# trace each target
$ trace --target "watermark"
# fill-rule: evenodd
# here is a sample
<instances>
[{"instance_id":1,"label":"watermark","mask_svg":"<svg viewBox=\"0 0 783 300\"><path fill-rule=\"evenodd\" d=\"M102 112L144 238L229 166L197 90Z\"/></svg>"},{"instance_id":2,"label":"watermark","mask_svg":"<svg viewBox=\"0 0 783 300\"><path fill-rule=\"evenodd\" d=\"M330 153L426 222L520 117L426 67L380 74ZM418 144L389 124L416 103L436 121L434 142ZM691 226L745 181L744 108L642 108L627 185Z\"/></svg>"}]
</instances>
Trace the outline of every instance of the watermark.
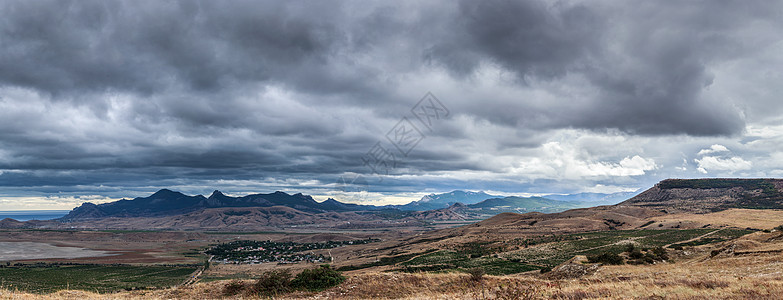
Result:
<instances>
[{"instance_id":1,"label":"watermark","mask_svg":"<svg viewBox=\"0 0 783 300\"><path fill-rule=\"evenodd\" d=\"M429 92L411 108L410 115L402 117L385 135L385 140L380 139L360 158L363 164L374 178L376 183L382 182L385 176L390 175L401 163L400 159L408 157L420 142L426 138L425 131L432 132L439 121L450 116L450 110L437 98ZM341 176L336 183L339 190L345 193L367 192L371 181L362 174L355 174L350 176Z\"/></svg>"},{"instance_id":2,"label":"watermark","mask_svg":"<svg viewBox=\"0 0 783 300\"><path fill-rule=\"evenodd\" d=\"M386 139L402 154L407 157L410 152L415 148L418 143L426 137L407 117L403 117L386 135Z\"/></svg>"}]
</instances>

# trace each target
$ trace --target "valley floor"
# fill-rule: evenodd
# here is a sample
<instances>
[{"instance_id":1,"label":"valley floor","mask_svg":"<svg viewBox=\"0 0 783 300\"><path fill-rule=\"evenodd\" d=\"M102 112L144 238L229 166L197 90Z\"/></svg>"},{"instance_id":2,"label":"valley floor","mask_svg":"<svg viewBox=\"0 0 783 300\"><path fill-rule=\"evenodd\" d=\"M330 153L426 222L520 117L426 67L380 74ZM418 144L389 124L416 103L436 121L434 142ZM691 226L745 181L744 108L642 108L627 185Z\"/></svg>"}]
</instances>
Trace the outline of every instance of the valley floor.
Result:
<instances>
[{"instance_id":1,"label":"valley floor","mask_svg":"<svg viewBox=\"0 0 783 300\"><path fill-rule=\"evenodd\" d=\"M529 273L510 276L485 276L482 281L474 281L466 274L449 273L445 274L421 273L371 272L352 275L340 285L319 293L307 293L301 292L285 295L280 299L595 299L779 299L783 293L783 233L775 231L769 233L757 232L733 241L718 244L689 247L684 250L672 253L672 261L650 265L635 265L601 266L595 273L573 279L551 279L554 276ZM43 295L12 291L11 286L0 290L0 299L212 299L223 298L222 287L228 281L217 281L159 290L133 291L105 294L69 290ZM253 296L237 296L246 299Z\"/></svg>"}]
</instances>

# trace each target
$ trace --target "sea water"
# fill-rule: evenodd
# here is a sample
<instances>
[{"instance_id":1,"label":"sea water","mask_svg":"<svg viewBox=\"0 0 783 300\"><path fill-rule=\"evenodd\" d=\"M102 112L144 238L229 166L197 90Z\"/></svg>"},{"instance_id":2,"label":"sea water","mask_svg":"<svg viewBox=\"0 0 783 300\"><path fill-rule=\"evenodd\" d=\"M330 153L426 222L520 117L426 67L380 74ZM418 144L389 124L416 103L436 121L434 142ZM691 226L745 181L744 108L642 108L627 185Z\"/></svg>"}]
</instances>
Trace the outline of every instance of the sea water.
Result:
<instances>
[{"instance_id":1,"label":"sea water","mask_svg":"<svg viewBox=\"0 0 783 300\"><path fill-rule=\"evenodd\" d=\"M66 215L71 211L67 210L26 210L24 211L0 211L0 220L7 218L14 219L18 221L41 220L49 220L58 218L62 217Z\"/></svg>"}]
</instances>

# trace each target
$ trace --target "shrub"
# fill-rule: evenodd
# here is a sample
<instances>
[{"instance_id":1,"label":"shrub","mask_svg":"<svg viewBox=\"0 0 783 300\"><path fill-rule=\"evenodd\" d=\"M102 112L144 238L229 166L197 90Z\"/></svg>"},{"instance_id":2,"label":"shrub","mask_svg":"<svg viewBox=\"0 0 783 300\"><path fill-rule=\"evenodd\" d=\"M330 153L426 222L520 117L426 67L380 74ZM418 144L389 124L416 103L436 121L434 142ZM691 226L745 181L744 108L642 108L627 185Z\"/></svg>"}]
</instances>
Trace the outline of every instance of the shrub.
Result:
<instances>
[{"instance_id":1,"label":"shrub","mask_svg":"<svg viewBox=\"0 0 783 300\"><path fill-rule=\"evenodd\" d=\"M245 283L240 280L235 279L225 284L222 291L223 295L228 296L233 296L242 293L246 288L246 287Z\"/></svg>"},{"instance_id":2,"label":"shrub","mask_svg":"<svg viewBox=\"0 0 783 300\"><path fill-rule=\"evenodd\" d=\"M603 254L593 255L589 255L587 256L588 262L593 263L600 263L614 265L619 265L624 264L623 260L619 255L612 253L601 253Z\"/></svg>"},{"instance_id":3,"label":"shrub","mask_svg":"<svg viewBox=\"0 0 783 300\"><path fill-rule=\"evenodd\" d=\"M483 280L486 273L484 269L479 267L473 267L475 268L468 269L468 274L470 274L470 279L477 282Z\"/></svg>"},{"instance_id":4,"label":"shrub","mask_svg":"<svg viewBox=\"0 0 783 300\"><path fill-rule=\"evenodd\" d=\"M657 258L657 260L667 260L669 259L668 255L666 251L663 247L657 247L653 249L652 248L652 252Z\"/></svg>"},{"instance_id":5,"label":"shrub","mask_svg":"<svg viewBox=\"0 0 783 300\"><path fill-rule=\"evenodd\" d=\"M780 225L774 228L774 229L778 231L783 231L783 225Z\"/></svg>"},{"instance_id":6,"label":"shrub","mask_svg":"<svg viewBox=\"0 0 783 300\"><path fill-rule=\"evenodd\" d=\"M275 270L264 272L253 285L253 292L267 296L272 296L287 293L291 291L291 280L292 276L289 270L285 269L280 270Z\"/></svg>"},{"instance_id":7,"label":"shrub","mask_svg":"<svg viewBox=\"0 0 783 300\"><path fill-rule=\"evenodd\" d=\"M337 285L343 282L346 278L328 264L324 264L317 268L305 270L298 274L291 282L291 286L298 289L303 289L311 291L320 291Z\"/></svg>"}]
</instances>

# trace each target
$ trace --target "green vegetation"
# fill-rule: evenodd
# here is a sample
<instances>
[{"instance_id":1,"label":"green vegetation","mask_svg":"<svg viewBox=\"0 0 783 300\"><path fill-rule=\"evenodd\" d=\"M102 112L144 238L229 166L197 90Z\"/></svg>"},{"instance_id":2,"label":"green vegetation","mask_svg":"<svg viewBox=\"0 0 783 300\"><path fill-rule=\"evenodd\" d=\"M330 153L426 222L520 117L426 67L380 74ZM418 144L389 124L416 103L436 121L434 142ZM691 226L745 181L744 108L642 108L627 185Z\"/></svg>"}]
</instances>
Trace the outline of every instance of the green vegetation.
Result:
<instances>
[{"instance_id":1,"label":"green vegetation","mask_svg":"<svg viewBox=\"0 0 783 300\"><path fill-rule=\"evenodd\" d=\"M644 224L638 227L642 228L646 227L656 222L654 221L649 221Z\"/></svg>"},{"instance_id":2,"label":"green vegetation","mask_svg":"<svg viewBox=\"0 0 783 300\"><path fill-rule=\"evenodd\" d=\"M274 296L287 293L293 290L291 286L291 280L292 276L289 270L285 269L280 270L273 270L265 272L255 282L252 287L252 291L254 294L258 294L266 296Z\"/></svg>"},{"instance_id":3,"label":"green vegetation","mask_svg":"<svg viewBox=\"0 0 783 300\"><path fill-rule=\"evenodd\" d=\"M61 265L38 264L32 265L15 266L0 268L0 286L7 289L16 289L36 293L47 293L65 289L77 289L104 293L120 290L160 288L172 286L183 282L196 270L197 266L140 266L118 265Z\"/></svg>"},{"instance_id":4,"label":"green vegetation","mask_svg":"<svg viewBox=\"0 0 783 300\"><path fill-rule=\"evenodd\" d=\"M668 260L669 259L668 254L663 247L658 247L651 249L642 249L636 248L630 244L626 251L628 258L627 263L632 264L651 264L656 262Z\"/></svg>"},{"instance_id":5,"label":"green vegetation","mask_svg":"<svg viewBox=\"0 0 783 300\"><path fill-rule=\"evenodd\" d=\"M628 230L618 230L560 235L552 235L512 240L501 247L496 244L472 242L457 246L450 250L443 250L426 253L415 253L381 258L375 262L357 266L343 267L339 270L352 270L376 266L391 265L399 265L391 271L413 272L468 272L479 267L489 275L504 275L554 267L570 259L576 255L586 255L589 261L610 264L621 264L627 262L631 264L646 264L669 259L664 246L680 242L685 244L692 243L706 244L733 239L751 232L753 230L700 228L702 229ZM522 249L497 255L506 251L502 248L512 246L522 247ZM684 242L706 234L710 235L694 241ZM624 256L619 255L626 252Z\"/></svg>"},{"instance_id":6,"label":"green vegetation","mask_svg":"<svg viewBox=\"0 0 783 300\"><path fill-rule=\"evenodd\" d=\"M494 257L472 257L463 252L442 250L436 252L420 256L400 264L403 267L395 270L406 272L456 271L469 273L471 269L480 268L487 274L494 275L505 275L519 273L539 269L539 267L529 265L522 263Z\"/></svg>"},{"instance_id":7,"label":"green vegetation","mask_svg":"<svg viewBox=\"0 0 783 300\"><path fill-rule=\"evenodd\" d=\"M327 264L319 266L321 268L307 269L298 274L291 282L291 286L297 289L301 289L311 291L320 291L337 285L343 282L346 278L337 271Z\"/></svg>"},{"instance_id":8,"label":"green vegetation","mask_svg":"<svg viewBox=\"0 0 783 300\"><path fill-rule=\"evenodd\" d=\"M518 250L504 256L510 260L541 267L553 267L577 255L597 256L607 253L616 254L626 252L628 243L632 243L639 249L652 249L689 240L713 232L710 238L721 238L721 240L729 240L754 231L749 230L733 229L725 229L718 232L714 229L685 229L681 230L673 229L657 230L643 229L641 230L619 230L572 234L555 237L542 237L540 241L536 240L521 240L520 243L527 241L529 247ZM531 245L547 244L538 246Z\"/></svg>"},{"instance_id":9,"label":"green vegetation","mask_svg":"<svg viewBox=\"0 0 783 300\"><path fill-rule=\"evenodd\" d=\"M489 243L469 242L459 246L457 252L470 258L476 258L496 253L501 251L500 247L494 246L490 246Z\"/></svg>"},{"instance_id":10,"label":"green vegetation","mask_svg":"<svg viewBox=\"0 0 783 300\"><path fill-rule=\"evenodd\" d=\"M213 255L215 260L225 263L265 263L269 262L288 263L308 262L313 263L320 263L325 261L327 258L320 254L316 254L312 252L313 250L328 249L349 245L365 244L378 241L377 239L368 239L364 240L340 241L332 241L316 243L277 242L269 241L253 241L247 240L230 242L218 245L206 251L206 254Z\"/></svg>"},{"instance_id":11,"label":"green vegetation","mask_svg":"<svg viewBox=\"0 0 783 300\"><path fill-rule=\"evenodd\" d=\"M678 243L671 244L670 247L676 249L688 246L696 246L716 243L725 241L733 239L755 231L750 229L724 229L716 233L693 241Z\"/></svg>"},{"instance_id":12,"label":"green vegetation","mask_svg":"<svg viewBox=\"0 0 783 300\"><path fill-rule=\"evenodd\" d=\"M238 280L233 280L223 286L223 296L232 296L240 294L247 294L268 297L277 297L297 290L316 291L320 291L337 285L343 282L346 278L328 264L324 264L317 268L304 270L294 277L288 269L266 271L251 285L246 284L242 281Z\"/></svg>"},{"instance_id":13,"label":"green vegetation","mask_svg":"<svg viewBox=\"0 0 783 300\"><path fill-rule=\"evenodd\" d=\"M587 258L588 262L593 263L599 263L613 265L619 265L624 264L624 260L619 255L614 253L608 252L609 253L604 253L592 255L588 255Z\"/></svg>"}]
</instances>

